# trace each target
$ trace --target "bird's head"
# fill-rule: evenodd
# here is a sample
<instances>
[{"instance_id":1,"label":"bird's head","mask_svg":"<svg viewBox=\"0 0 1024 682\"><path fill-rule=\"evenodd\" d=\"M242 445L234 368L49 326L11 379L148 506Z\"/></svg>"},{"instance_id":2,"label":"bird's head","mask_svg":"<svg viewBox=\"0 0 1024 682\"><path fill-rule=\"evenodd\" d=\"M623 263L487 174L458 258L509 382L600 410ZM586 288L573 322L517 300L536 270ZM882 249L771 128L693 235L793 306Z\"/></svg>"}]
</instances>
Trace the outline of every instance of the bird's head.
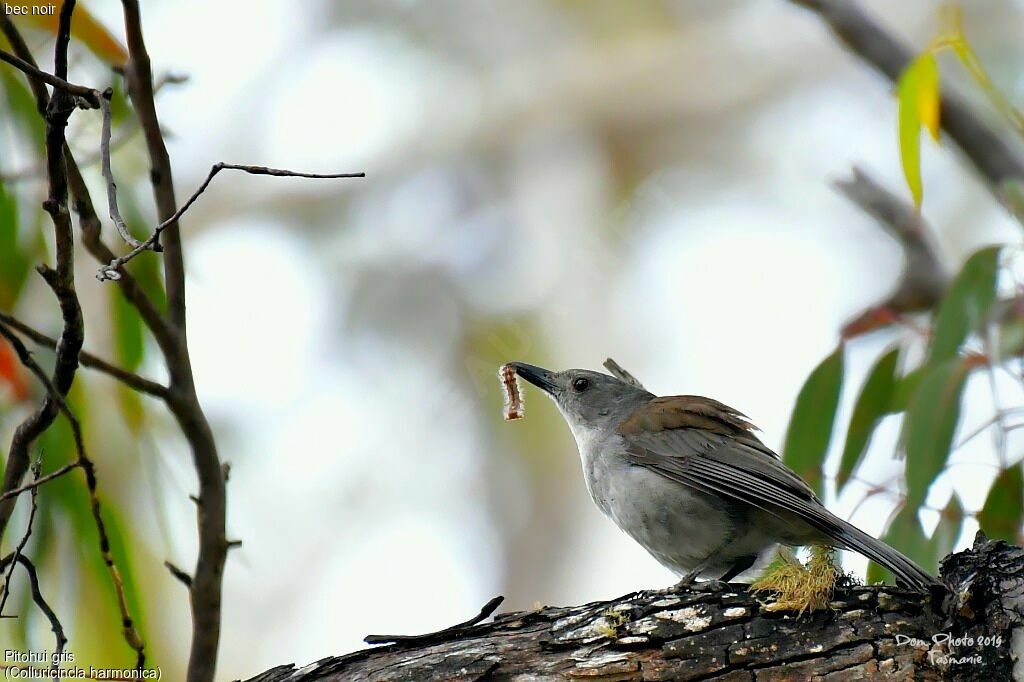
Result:
<instances>
[{"instance_id":1,"label":"bird's head","mask_svg":"<svg viewBox=\"0 0 1024 682\"><path fill-rule=\"evenodd\" d=\"M510 363L517 375L544 391L556 404L574 432L580 427L588 429L614 427L639 405L651 399L653 395L647 391L603 373L581 369L570 369L557 372L521 362Z\"/></svg>"}]
</instances>

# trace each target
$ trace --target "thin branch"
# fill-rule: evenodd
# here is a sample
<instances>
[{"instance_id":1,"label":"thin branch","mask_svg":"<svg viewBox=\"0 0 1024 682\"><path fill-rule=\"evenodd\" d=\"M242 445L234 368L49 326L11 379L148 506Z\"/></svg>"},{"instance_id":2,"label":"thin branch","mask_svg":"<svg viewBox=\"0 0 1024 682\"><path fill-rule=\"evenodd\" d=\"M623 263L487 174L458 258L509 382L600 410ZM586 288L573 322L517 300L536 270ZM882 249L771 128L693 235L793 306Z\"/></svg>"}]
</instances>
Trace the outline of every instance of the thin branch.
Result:
<instances>
[{"instance_id":1,"label":"thin branch","mask_svg":"<svg viewBox=\"0 0 1024 682\"><path fill-rule=\"evenodd\" d=\"M185 571L169 561L165 561L164 564L173 577L183 583L186 587L191 588L192 584L192 577L185 572Z\"/></svg>"},{"instance_id":2,"label":"thin branch","mask_svg":"<svg viewBox=\"0 0 1024 682\"><path fill-rule=\"evenodd\" d=\"M141 131L137 118L131 117L118 130L116 135L112 134L110 138L108 156L128 143ZM38 166L30 166L21 169L0 174L0 182L11 184L35 179L45 173L45 168ZM155 93L168 84L179 84L187 82L188 76L177 74L169 73L161 76L154 85ZM79 164L80 168L86 168L103 161L104 155L101 149L83 153ZM38 100L41 93L44 104L49 98L44 86L41 92L34 93ZM8 19L1 27L6 34L7 26L14 27ZM30 84L42 87L41 83L29 79ZM15 29L14 34L20 36Z\"/></svg>"},{"instance_id":3,"label":"thin branch","mask_svg":"<svg viewBox=\"0 0 1024 682\"><path fill-rule=\"evenodd\" d=\"M48 184L48 195L43 207L50 216L54 231L55 270L41 264L37 269L54 293L60 308L63 325L57 349L51 384L54 390L48 392L41 405L18 426L12 438L0 491L8 491L20 486L29 466L29 451L33 443L52 425L59 411L59 402L55 396L62 398L71 388L78 366L78 356L84 340L84 325L80 306L74 284L74 233L67 206L68 188L66 167L64 162L65 128L75 106L72 95L59 87L46 103L43 116L46 122L46 161ZM67 77L67 51L75 0L66 0L61 6L58 22L54 59L56 77ZM16 500L0 500L0 540L4 534Z\"/></svg>"},{"instance_id":4,"label":"thin branch","mask_svg":"<svg viewBox=\"0 0 1024 682\"><path fill-rule=\"evenodd\" d=\"M79 353L79 360L82 366L92 369L107 375L131 388L165 401L168 393L168 387L117 366L84 350ZM0 312L0 323L4 324L27 337L35 343L53 351L57 346L57 340L37 330L25 323L4 312Z\"/></svg>"},{"instance_id":5,"label":"thin branch","mask_svg":"<svg viewBox=\"0 0 1024 682\"><path fill-rule=\"evenodd\" d=\"M0 495L0 500L16 497L28 490L33 490L49 482L62 476L80 466L79 461L75 461L60 467L50 474L35 479L31 482Z\"/></svg>"},{"instance_id":6,"label":"thin branch","mask_svg":"<svg viewBox=\"0 0 1024 682\"><path fill-rule=\"evenodd\" d=\"M76 96L75 105L84 109L95 109L100 108L100 93L95 89L71 83L58 76L43 71L31 63L5 51L0 49L0 60L8 63L32 78L46 83L71 95Z\"/></svg>"},{"instance_id":7,"label":"thin branch","mask_svg":"<svg viewBox=\"0 0 1024 682\"><path fill-rule=\"evenodd\" d=\"M0 597L0 618L4 618L3 610L10 595L10 582L19 557L21 557L31 535L34 521L37 511L37 487L31 487L31 506L25 532L13 553L9 568L5 575L2 593ZM37 458L32 467L33 477L37 481L40 475L41 467L41 458Z\"/></svg>"},{"instance_id":8,"label":"thin branch","mask_svg":"<svg viewBox=\"0 0 1024 682\"><path fill-rule=\"evenodd\" d=\"M38 68L27 44L9 17L4 13L0 13L0 28L17 56L21 60L38 72ZM25 72L27 81L36 99L37 111L41 116L45 116L46 107L50 98L43 81ZM46 173L44 167L41 172Z\"/></svg>"},{"instance_id":9,"label":"thin branch","mask_svg":"<svg viewBox=\"0 0 1024 682\"><path fill-rule=\"evenodd\" d=\"M80 422L68 406L66 399L34 359L22 341L4 324L0 322L0 334L11 343L22 364L34 374L46 388L49 400L55 402L70 424L77 455L75 466L83 470L90 499L90 509L98 535L100 552L113 584L120 611L123 635L129 646L137 652L137 668L142 668L145 660L144 644L135 626L129 611L123 581L111 551L109 538L101 512L94 464L87 454ZM34 500L39 483L29 487ZM10 490L1 500L9 495L13 497L14 490ZM51 479L57 476L50 474Z\"/></svg>"},{"instance_id":10,"label":"thin branch","mask_svg":"<svg viewBox=\"0 0 1024 682\"><path fill-rule=\"evenodd\" d=\"M198 528L198 554L189 592L193 625L186 679L190 682L210 682L214 681L220 639L223 574L228 551L226 536L227 492L213 431L198 399L187 345L185 271L184 258L179 227L175 222L167 225L160 237L164 252L164 279L168 305L167 326L173 333L160 331L165 337L161 344L170 377L171 397L168 404L190 446L199 487ZM166 223L178 210L171 165L155 105L151 62L144 39L140 8L137 0L122 0L130 59L125 69L128 91L143 130L151 165L150 177L159 220Z\"/></svg>"},{"instance_id":11,"label":"thin branch","mask_svg":"<svg viewBox=\"0 0 1024 682\"><path fill-rule=\"evenodd\" d=\"M101 222L94 207L88 188L70 151L65 149L68 168L69 184L73 201L73 208L78 215L82 234L82 242L86 249L98 263L105 264L116 257L113 251L101 238ZM179 352L179 334L169 323L153 301L128 270L121 269L121 278L116 282L122 294L131 306L137 310L145 325L153 335L165 357L175 357Z\"/></svg>"},{"instance_id":12,"label":"thin branch","mask_svg":"<svg viewBox=\"0 0 1024 682\"><path fill-rule=\"evenodd\" d=\"M65 144L64 153L68 182L74 208L79 217L83 245L99 263L106 263L115 258L115 253L101 240L101 224L84 179L69 147ZM179 352L178 335L165 319L151 299L126 270L117 284L126 300L137 310L166 357L175 357ZM7 16L0 13L0 27L17 55L26 62L35 65L34 57L20 33ZM26 77L36 100L37 109L45 118L50 98L43 83L31 77ZM171 78L169 83L179 80Z\"/></svg>"},{"instance_id":13,"label":"thin branch","mask_svg":"<svg viewBox=\"0 0 1024 682\"><path fill-rule=\"evenodd\" d=\"M50 623L51 629L55 636L55 659L59 661L68 641L63 628L56 614L42 595L37 572L35 567L29 559L22 554L16 556L17 562L21 564L29 578L30 590L33 601ZM13 564L16 555L12 553L0 560L0 571L9 561Z\"/></svg>"},{"instance_id":14,"label":"thin branch","mask_svg":"<svg viewBox=\"0 0 1024 682\"><path fill-rule=\"evenodd\" d=\"M854 166L851 178L835 180L833 185L840 193L876 221L878 225L898 243L903 255L903 270L894 292L880 303L868 308L843 326L842 333L848 338L897 321L902 314L931 309L940 301L948 286L950 278L942 262L930 228L917 209L885 188L860 169Z\"/></svg>"},{"instance_id":15,"label":"thin branch","mask_svg":"<svg viewBox=\"0 0 1024 682\"><path fill-rule=\"evenodd\" d=\"M399 642L408 643L425 643L436 640L442 640L457 634L480 623L494 613L500 604L504 601L504 597L499 595L488 601L476 616L468 620L435 632L419 635L369 635L363 638L366 644L386 644Z\"/></svg>"},{"instance_id":16,"label":"thin branch","mask_svg":"<svg viewBox=\"0 0 1024 682\"><path fill-rule=\"evenodd\" d=\"M213 165L206 178L183 205L179 208L166 220L157 226L149 237L144 242L138 242L128 233L126 237L127 227L122 234L128 244L134 247L132 251L111 261L108 265L101 269L97 277L102 280L117 280L120 276L119 269L145 250L158 250L160 237L164 230L175 224L205 191L218 173L223 170L238 170L254 175L264 175L278 177L293 177L317 179L333 179L365 177L365 173L316 174L259 166L235 164L220 162ZM116 209L116 197L113 189L107 193L111 198L112 218ZM112 179L108 178L108 189L113 187Z\"/></svg>"},{"instance_id":17,"label":"thin branch","mask_svg":"<svg viewBox=\"0 0 1024 682\"><path fill-rule=\"evenodd\" d=\"M126 40L130 57L125 69L128 92L142 127L151 163L150 177L159 221L165 221L173 215L177 206L171 165L155 104L155 93L151 62L143 33L141 12L138 0L122 0ZM185 268L180 233L175 224L168 228L161 245L165 247L164 272L168 304L168 316L171 326L183 333L186 326L185 301ZM176 380L172 373L172 384ZM214 666L212 660L208 667Z\"/></svg>"},{"instance_id":18,"label":"thin branch","mask_svg":"<svg viewBox=\"0 0 1024 682\"><path fill-rule=\"evenodd\" d=\"M967 435L962 438L952 449L952 451L959 450L983 432L998 423L1000 424L1000 428L1006 428L1004 421L1007 416L1024 411L1024 406L997 410L994 416L985 420Z\"/></svg>"},{"instance_id":19,"label":"thin branch","mask_svg":"<svg viewBox=\"0 0 1024 682\"><path fill-rule=\"evenodd\" d=\"M943 128L964 153L982 177L986 179L992 192L1000 201L1004 201L1003 192L1008 183L1024 179L1024 160L998 132L978 117L964 99L944 85L941 100L940 122ZM837 38L859 58L874 68L895 85L906 66L914 56L914 52L862 11L858 3L851 0L789 0L794 4L805 7L815 12L831 29Z\"/></svg>"},{"instance_id":20,"label":"thin branch","mask_svg":"<svg viewBox=\"0 0 1024 682\"><path fill-rule=\"evenodd\" d=\"M117 201L117 190L111 167L110 150L112 115L110 102L112 95L112 90L108 88L102 93L100 104L102 111L101 154L101 170L106 183L109 215L123 240L130 245L137 248L142 244L131 235L126 223L120 213Z\"/></svg>"}]
</instances>

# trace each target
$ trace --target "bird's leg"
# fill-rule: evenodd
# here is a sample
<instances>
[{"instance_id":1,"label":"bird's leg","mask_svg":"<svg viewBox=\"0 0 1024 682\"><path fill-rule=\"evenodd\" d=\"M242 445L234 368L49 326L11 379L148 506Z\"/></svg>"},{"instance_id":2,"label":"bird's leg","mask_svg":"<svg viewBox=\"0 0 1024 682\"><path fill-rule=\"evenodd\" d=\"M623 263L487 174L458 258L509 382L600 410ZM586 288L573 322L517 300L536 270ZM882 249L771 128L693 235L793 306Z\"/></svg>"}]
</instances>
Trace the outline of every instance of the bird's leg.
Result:
<instances>
[{"instance_id":1,"label":"bird's leg","mask_svg":"<svg viewBox=\"0 0 1024 682\"><path fill-rule=\"evenodd\" d=\"M719 579L721 582L728 583L738 575L749 569L756 561L758 556L755 554L738 557L734 563Z\"/></svg>"},{"instance_id":2,"label":"bird's leg","mask_svg":"<svg viewBox=\"0 0 1024 682\"><path fill-rule=\"evenodd\" d=\"M677 582L672 589L673 591L683 589L690 588L694 583L710 562L710 557L708 557L685 575L682 579Z\"/></svg>"},{"instance_id":3,"label":"bird's leg","mask_svg":"<svg viewBox=\"0 0 1024 682\"><path fill-rule=\"evenodd\" d=\"M724 581L720 580L709 580L702 583L698 589L696 583L696 579L705 571L712 561L728 543L723 543L712 551L698 564L692 569L678 582L672 588L673 592L682 590L703 591L721 591L723 588Z\"/></svg>"}]
</instances>

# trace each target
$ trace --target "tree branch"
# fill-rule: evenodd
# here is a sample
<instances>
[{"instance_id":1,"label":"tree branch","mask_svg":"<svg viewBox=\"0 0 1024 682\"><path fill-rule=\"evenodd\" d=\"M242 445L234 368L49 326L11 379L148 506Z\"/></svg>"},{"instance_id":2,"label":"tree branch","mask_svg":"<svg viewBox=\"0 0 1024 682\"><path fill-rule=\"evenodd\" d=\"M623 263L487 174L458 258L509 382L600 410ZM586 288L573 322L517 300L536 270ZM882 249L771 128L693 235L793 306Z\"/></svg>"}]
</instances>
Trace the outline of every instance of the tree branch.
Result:
<instances>
[{"instance_id":1,"label":"tree branch","mask_svg":"<svg viewBox=\"0 0 1024 682\"><path fill-rule=\"evenodd\" d=\"M132 251L111 261L101 269L98 278L116 280L120 277L119 269L145 250L159 250L159 239L164 230L177 223L184 214L206 190L215 176L222 170L237 170L256 175L265 175L279 177L293 177L317 179L332 179L365 177L365 173L315 174L261 166L234 164L219 162L212 166L206 178L183 205L179 208L166 220L159 224L145 241L139 242L128 234L125 241L134 247ZM114 189L112 178L108 178L108 187L112 187L110 191L112 218L116 211L116 189ZM109 117L105 109L105 119ZM126 227L122 237L128 232Z\"/></svg>"},{"instance_id":2,"label":"tree branch","mask_svg":"<svg viewBox=\"0 0 1024 682\"><path fill-rule=\"evenodd\" d=\"M84 341L84 323L74 283L74 236L67 205L68 191L66 168L64 163L65 127L75 106L66 90L57 87L45 108L46 132L46 160L49 191L44 206L54 226L56 269L40 266L38 270L53 291L60 306L63 324L61 335L56 347L56 359L52 377L53 392L48 391L40 407L18 426L12 439L0 493L18 488L29 466L29 449L39 436L51 426L58 413L59 403L54 396L65 397L72 385L78 365L78 357ZM59 18L54 61L57 78L65 79L67 75L67 51L75 0L67 0L62 4ZM0 539L2 539L14 505L15 499L0 500Z\"/></svg>"},{"instance_id":3,"label":"tree branch","mask_svg":"<svg viewBox=\"0 0 1024 682\"><path fill-rule=\"evenodd\" d=\"M940 121L943 128L964 153L982 177L986 179L994 195L1002 202L1007 184L1024 179L1024 160L1014 148L990 126L978 118L965 100L949 88L944 86L941 101ZM870 17L852 0L789 0L794 4L805 7L815 12L831 29L837 38L856 55L895 84L903 70L914 57L913 51L898 40Z\"/></svg>"},{"instance_id":4,"label":"tree branch","mask_svg":"<svg viewBox=\"0 0 1024 682\"><path fill-rule=\"evenodd\" d=\"M30 588L33 601L49 622L55 637L55 647L56 659L59 660L68 641L63 628L56 614L42 595L37 572L35 567L29 559L22 554L16 555L12 553L0 560L0 571L4 568L7 562L16 561L21 564L29 578Z\"/></svg>"},{"instance_id":5,"label":"tree branch","mask_svg":"<svg viewBox=\"0 0 1024 682\"><path fill-rule=\"evenodd\" d=\"M46 388L49 399L53 400L70 423L77 454L74 466L83 469L90 500L90 508L98 535L100 552L114 586L120 612L122 629L126 642L137 653L137 667L141 669L145 660L144 645L129 612L123 582L111 551L109 539L101 513L94 462L87 456L81 425L65 400L65 393L61 393L34 359L22 341L4 324L0 322L0 334L12 344L22 364L34 374ZM37 468L34 485L21 486L21 490L30 489L33 501L33 514L38 486L42 483ZM13 505L17 490L9 490L0 499L10 498ZM50 481L65 472L58 470L46 478Z\"/></svg>"},{"instance_id":6,"label":"tree branch","mask_svg":"<svg viewBox=\"0 0 1024 682\"><path fill-rule=\"evenodd\" d=\"M32 490L37 488L52 480L59 478L79 466L79 462L75 461L60 467L47 475L35 478L30 482L0 495L0 500L14 498L28 490Z\"/></svg>"},{"instance_id":7,"label":"tree branch","mask_svg":"<svg viewBox=\"0 0 1024 682\"><path fill-rule=\"evenodd\" d=\"M115 253L101 240L101 223L96 213L86 184L70 150L65 143L64 153L69 185L75 211L79 217L83 245L99 263L107 263L115 258ZM172 357L178 353L177 335L133 277L124 270L118 284L127 301L137 310L166 357ZM0 26L19 58L35 66L34 58L19 31L5 15L0 14ZM27 79L35 97L38 111L45 116L50 98L42 82L29 76Z\"/></svg>"},{"instance_id":8,"label":"tree branch","mask_svg":"<svg viewBox=\"0 0 1024 682\"><path fill-rule=\"evenodd\" d=\"M155 105L151 63L143 34L140 8L137 0L122 0L125 22L125 30L130 56L125 72L128 83L128 93L134 105L144 133L151 164L150 177L160 222L166 221L174 214L177 207L171 165ZM184 260L179 230L177 224L167 226L163 244L165 252L165 281L168 299L168 313L172 326L184 332L185 326L185 279Z\"/></svg>"},{"instance_id":9,"label":"tree branch","mask_svg":"<svg viewBox=\"0 0 1024 682\"><path fill-rule=\"evenodd\" d=\"M119 210L117 202L116 185L111 168L110 148L112 115L110 101L113 92L109 88L102 93L100 101L102 112L101 153L101 171L106 182L107 190L109 216L124 241L134 247L140 246L139 242L133 238Z\"/></svg>"},{"instance_id":10,"label":"tree branch","mask_svg":"<svg viewBox=\"0 0 1024 682\"><path fill-rule=\"evenodd\" d=\"M50 74L41 70L36 65L0 49L0 60L8 63L24 73L31 78L44 82L71 95L76 97L75 105L80 107L93 109L100 108L100 93L95 89L67 82L64 78ZM66 61L64 67L64 76L66 76Z\"/></svg>"},{"instance_id":11,"label":"tree branch","mask_svg":"<svg viewBox=\"0 0 1024 682\"><path fill-rule=\"evenodd\" d=\"M850 178L836 180L833 184L836 189L865 213L875 219L879 226L899 243L903 257L903 270L895 291L882 302L866 309L845 324L842 329L843 338L851 338L896 321L902 314L932 309L943 297L950 282L950 276L942 262L930 228L919 211L912 205L890 192L860 169L855 167Z\"/></svg>"},{"instance_id":12,"label":"tree branch","mask_svg":"<svg viewBox=\"0 0 1024 682\"><path fill-rule=\"evenodd\" d=\"M835 590L829 608L799 618L771 609L751 596L745 585L705 586L700 589L643 591L610 600L569 607L543 607L529 611L500 614L491 622L452 632L440 639L405 641L320 660L302 668L284 664L251 678L248 682L350 682L364 680L445 680L451 682L528 679L675 680L823 680L1011 679L1014 660L1010 632L1024 621L1024 550L978 536L973 548L944 559L942 575L954 590L942 599L884 585L842 587Z\"/></svg>"},{"instance_id":13,"label":"tree branch","mask_svg":"<svg viewBox=\"0 0 1024 682\"><path fill-rule=\"evenodd\" d=\"M18 560L23 554L24 549L31 535L33 525L37 510L37 486L32 486L31 491L31 504L29 516L26 526L26 530L11 556L10 565L4 577L2 592L0 596L0 618L4 618L3 611L10 594L10 583ZM32 467L34 481L39 481L41 466L41 460L37 458L36 462Z\"/></svg>"},{"instance_id":14,"label":"tree branch","mask_svg":"<svg viewBox=\"0 0 1024 682\"><path fill-rule=\"evenodd\" d=\"M226 485L213 432L199 402L193 377L186 336L185 267L179 228L175 221L166 226L160 238L164 251L164 272L168 303L169 326L177 333L173 344L162 345L170 377L170 397L168 404L190 446L199 486L198 521L199 549L189 593L192 610L193 628L187 672L187 682L214 682L221 627L221 607L223 574L228 548L226 536ZM171 166L155 106L151 64L144 38L138 0L122 0L130 59L126 69L129 95L134 105L142 127L151 163L150 176L159 220L166 223L177 211Z\"/></svg>"},{"instance_id":15,"label":"tree branch","mask_svg":"<svg viewBox=\"0 0 1024 682\"><path fill-rule=\"evenodd\" d=\"M80 365L101 372L133 389L166 401L168 391L167 387L126 370L83 350L79 355ZM27 337L35 343L53 350L57 345L57 340L35 329L27 324L8 314L0 312L0 323L4 324Z\"/></svg>"}]
</instances>

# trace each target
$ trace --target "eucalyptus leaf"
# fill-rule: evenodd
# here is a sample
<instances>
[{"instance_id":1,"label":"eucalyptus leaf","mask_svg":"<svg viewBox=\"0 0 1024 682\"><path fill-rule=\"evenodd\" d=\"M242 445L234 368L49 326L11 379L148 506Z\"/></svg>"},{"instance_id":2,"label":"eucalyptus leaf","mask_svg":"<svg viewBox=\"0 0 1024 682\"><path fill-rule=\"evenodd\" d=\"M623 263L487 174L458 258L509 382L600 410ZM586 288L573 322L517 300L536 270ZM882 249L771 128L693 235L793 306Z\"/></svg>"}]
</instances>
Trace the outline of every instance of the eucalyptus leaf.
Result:
<instances>
[{"instance_id":1,"label":"eucalyptus leaf","mask_svg":"<svg viewBox=\"0 0 1024 682\"><path fill-rule=\"evenodd\" d=\"M869 373L855 404L849 426L837 476L837 486L842 489L858 466L866 451L874 430L879 422L892 411L893 396L899 379L897 366L899 357L899 348L893 348L879 359Z\"/></svg>"},{"instance_id":2,"label":"eucalyptus leaf","mask_svg":"<svg viewBox=\"0 0 1024 682\"><path fill-rule=\"evenodd\" d=\"M783 460L806 481L820 497L822 490L822 467L832 435L844 374L844 349L841 343L835 351L823 360L812 372L799 392L786 434L783 452Z\"/></svg>"}]
</instances>

